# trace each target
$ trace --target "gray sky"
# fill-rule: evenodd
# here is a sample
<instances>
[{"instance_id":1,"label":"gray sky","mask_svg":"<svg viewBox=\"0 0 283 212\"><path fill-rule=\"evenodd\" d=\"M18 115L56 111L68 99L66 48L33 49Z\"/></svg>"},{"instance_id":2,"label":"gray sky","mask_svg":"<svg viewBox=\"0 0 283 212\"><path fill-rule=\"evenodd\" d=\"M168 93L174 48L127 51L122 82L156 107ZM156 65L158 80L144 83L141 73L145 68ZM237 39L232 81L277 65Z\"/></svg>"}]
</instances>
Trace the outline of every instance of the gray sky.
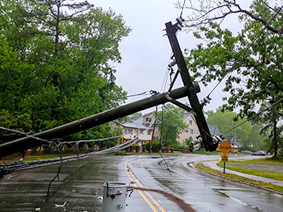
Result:
<instances>
[{"instance_id":1,"label":"gray sky","mask_svg":"<svg viewBox=\"0 0 283 212\"><path fill-rule=\"evenodd\" d=\"M120 50L122 57L122 63L115 65L117 71L116 75L116 84L123 87L123 89L127 91L129 95L151 90L155 90L161 93L161 88L163 83L169 60L172 53L168 38L164 36L165 23L170 21L175 24L176 19L180 14L180 10L176 9L174 5L175 0L88 0L97 7L101 7L105 10L111 9L117 14L122 14L127 26L132 27L132 32L124 39L120 45ZM194 38L192 34L182 31L178 33L178 38L181 48L194 49L197 44L203 42ZM222 97L225 95L222 91L222 84L211 95L212 99L211 103L204 108L205 111L210 110L214 110L222 104ZM200 84L201 89L201 93L198 94L199 100L203 99L211 90L217 82L213 82L207 88ZM228 27L232 25L234 29L240 26L237 21L237 17L231 17L222 24ZM175 84L174 88L178 88L183 86L180 77ZM128 98L127 103L132 102L148 96L141 96L137 98ZM185 18L190 14L185 9L182 16ZM169 89L169 80L167 82L165 91ZM185 103L189 100L185 98L181 101Z\"/></svg>"}]
</instances>

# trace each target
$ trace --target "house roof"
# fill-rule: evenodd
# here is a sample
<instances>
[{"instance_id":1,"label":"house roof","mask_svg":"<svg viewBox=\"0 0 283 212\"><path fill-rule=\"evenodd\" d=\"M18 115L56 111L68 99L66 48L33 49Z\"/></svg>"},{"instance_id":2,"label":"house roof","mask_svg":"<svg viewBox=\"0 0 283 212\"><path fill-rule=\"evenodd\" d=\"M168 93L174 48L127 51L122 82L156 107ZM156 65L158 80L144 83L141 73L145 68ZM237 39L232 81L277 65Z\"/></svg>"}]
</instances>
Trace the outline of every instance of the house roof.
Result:
<instances>
[{"instance_id":1,"label":"house roof","mask_svg":"<svg viewBox=\"0 0 283 212\"><path fill-rule=\"evenodd\" d=\"M194 116L190 113L185 113L183 119L184 122L188 117L192 116L190 117L192 117L194 121L196 121Z\"/></svg>"},{"instance_id":2,"label":"house roof","mask_svg":"<svg viewBox=\"0 0 283 212\"><path fill-rule=\"evenodd\" d=\"M123 123L122 126L128 128L134 128L143 129L147 129L147 127L141 124L136 123L132 122L133 123L127 122L125 123Z\"/></svg>"},{"instance_id":3,"label":"house roof","mask_svg":"<svg viewBox=\"0 0 283 212\"><path fill-rule=\"evenodd\" d=\"M143 116L140 117L134 121L135 123L142 124L143 122Z\"/></svg>"},{"instance_id":4,"label":"house roof","mask_svg":"<svg viewBox=\"0 0 283 212\"><path fill-rule=\"evenodd\" d=\"M150 115L151 115L155 112L151 112L147 113L141 116L144 117Z\"/></svg>"},{"instance_id":5,"label":"house roof","mask_svg":"<svg viewBox=\"0 0 283 212\"><path fill-rule=\"evenodd\" d=\"M185 113L183 119L183 121L187 119L187 118L193 114L190 113Z\"/></svg>"},{"instance_id":6,"label":"house roof","mask_svg":"<svg viewBox=\"0 0 283 212\"><path fill-rule=\"evenodd\" d=\"M210 132L212 135L216 135L220 134L220 132L218 128L216 127L218 126L212 125L208 125L208 127L210 131Z\"/></svg>"},{"instance_id":7,"label":"house roof","mask_svg":"<svg viewBox=\"0 0 283 212\"><path fill-rule=\"evenodd\" d=\"M136 120L129 120L126 122L122 124L120 124L124 127L131 128L146 129L148 128L146 126L142 124L143 120L143 116L140 117Z\"/></svg>"}]
</instances>

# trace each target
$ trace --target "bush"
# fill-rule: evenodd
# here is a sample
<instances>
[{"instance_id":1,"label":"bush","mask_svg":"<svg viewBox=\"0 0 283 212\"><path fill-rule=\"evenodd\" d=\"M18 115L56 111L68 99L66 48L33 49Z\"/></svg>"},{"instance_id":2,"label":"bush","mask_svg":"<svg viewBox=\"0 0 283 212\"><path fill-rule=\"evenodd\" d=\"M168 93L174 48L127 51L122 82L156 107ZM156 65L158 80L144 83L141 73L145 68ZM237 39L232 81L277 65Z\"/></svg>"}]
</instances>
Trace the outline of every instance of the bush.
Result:
<instances>
[{"instance_id":1,"label":"bush","mask_svg":"<svg viewBox=\"0 0 283 212\"><path fill-rule=\"evenodd\" d=\"M152 152L159 152L161 150L162 146L162 144L161 143L157 141L153 141L152 144ZM148 151L150 151L150 148L151 144L150 143L146 143L142 145L147 148L145 149Z\"/></svg>"},{"instance_id":2,"label":"bush","mask_svg":"<svg viewBox=\"0 0 283 212\"><path fill-rule=\"evenodd\" d=\"M113 154L115 155L119 155L121 156L125 155L125 151L117 151Z\"/></svg>"},{"instance_id":3,"label":"bush","mask_svg":"<svg viewBox=\"0 0 283 212\"><path fill-rule=\"evenodd\" d=\"M187 149L187 147L180 144L181 143L177 143L173 145L169 145L168 147L175 150L179 151L183 151L186 147Z\"/></svg>"},{"instance_id":4,"label":"bush","mask_svg":"<svg viewBox=\"0 0 283 212\"><path fill-rule=\"evenodd\" d=\"M152 151L155 152L159 152L161 150L162 146L162 144L161 143L157 141L153 141L152 144Z\"/></svg>"}]
</instances>

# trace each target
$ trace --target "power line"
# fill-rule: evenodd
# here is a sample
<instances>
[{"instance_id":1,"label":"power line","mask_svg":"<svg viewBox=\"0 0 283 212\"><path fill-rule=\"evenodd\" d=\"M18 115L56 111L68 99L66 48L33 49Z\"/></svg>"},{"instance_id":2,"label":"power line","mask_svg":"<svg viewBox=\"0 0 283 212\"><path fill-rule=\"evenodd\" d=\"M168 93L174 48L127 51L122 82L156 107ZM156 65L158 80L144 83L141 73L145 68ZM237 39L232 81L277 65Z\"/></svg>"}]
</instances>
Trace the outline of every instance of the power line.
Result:
<instances>
[{"instance_id":1,"label":"power line","mask_svg":"<svg viewBox=\"0 0 283 212\"><path fill-rule=\"evenodd\" d=\"M167 67L164 78L163 79L162 85L160 91L160 92L164 92L165 90L168 79L168 73L169 75L168 67L167 65ZM173 55L173 53L171 53L171 55L168 61L168 66L170 63L170 61Z\"/></svg>"},{"instance_id":2,"label":"power line","mask_svg":"<svg viewBox=\"0 0 283 212\"><path fill-rule=\"evenodd\" d=\"M257 113L251 117L247 119L243 122L235 126L229 130L223 133L218 134L218 135L222 135L226 134L231 131L242 125L247 122L256 117L270 108L283 101L283 98L281 99L262 110L261 110Z\"/></svg>"},{"instance_id":3,"label":"power line","mask_svg":"<svg viewBox=\"0 0 283 212\"><path fill-rule=\"evenodd\" d=\"M120 135L116 136L104 138L100 138L96 139L85 140L71 141L64 141L59 143L60 145L63 144L81 143L97 142L101 141L114 139L117 138L125 136L123 135Z\"/></svg>"},{"instance_id":4,"label":"power line","mask_svg":"<svg viewBox=\"0 0 283 212\"><path fill-rule=\"evenodd\" d=\"M185 5L186 0L184 0L183 5L181 9L180 17L182 20L182 15Z\"/></svg>"},{"instance_id":5,"label":"power line","mask_svg":"<svg viewBox=\"0 0 283 212\"><path fill-rule=\"evenodd\" d=\"M53 142L48 140L33 136L34 135L30 135L27 133L16 130L11 129L0 126L0 129L3 130L10 132L11 132L19 134L27 136L25 137L30 137L34 139L49 143L49 144L53 144Z\"/></svg>"},{"instance_id":6,"label":"power line","mask_svg":"<svg viewBox=\"0 0 283 212\"><path fill-rule=\"evenodd\" d=\"M52 108L44 110L27 113L14 115L11 116L1 117L0 120L10 118L16 117L27 114L34 114L46 112L57 110L62 110L68 108L81 106L86 105L94 104L99 103L97 102L89 102L85 103L79 104L67 106L62 107ZM109 101L123 99L137 96L144 95L151 95L148 92L150 91L146 91L141 93L135 94L134 94L126 96L120 97L109 99L100 100L99 102L106 102L107 101Z\"/></svg>"},{"instance_id":7,"label":"power line","mask_svg":"<svg viewBox=\"0 0 283 212\"><path fill-rule=\"evenodd\" d=\"M280 12L283 6L280 7L280 8L272 18L264 27L251 43L248 45L244 51L233 64L231 68L231 70L234 68L236 64L243 55L246 54L246 53L249 49L255 42L259 37L265 30L273 20ZM216 84L207 96L208 98L214 90L218 87L220 83L224 80L228 73L229 72L227 72L223 78ZM231 73L231 71L230 71L229 73Z\"/></svg>"}]
</instances>

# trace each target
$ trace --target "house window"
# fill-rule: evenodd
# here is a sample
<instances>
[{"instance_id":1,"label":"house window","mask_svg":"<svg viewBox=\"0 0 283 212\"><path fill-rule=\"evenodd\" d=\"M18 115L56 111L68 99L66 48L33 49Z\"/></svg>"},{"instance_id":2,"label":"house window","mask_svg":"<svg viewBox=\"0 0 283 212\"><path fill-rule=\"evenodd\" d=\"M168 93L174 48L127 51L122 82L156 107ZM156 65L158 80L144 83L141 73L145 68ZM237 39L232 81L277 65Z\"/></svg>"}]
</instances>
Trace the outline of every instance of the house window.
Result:
<instances>
[{"instance_id":1,"label":"house window","mask_svg":"<svg viewBox=\"0 0 283 212\"><path fill-rule=\"evenodd\" d=\"M148 130L147 133L147 135L151 135L151 130Z\"/></svg>"},{"instance_id":2,"label":"house window","mask_svg":"<svg viewBox=\"0 0 283 212\"><path fill-rule=\"evenodd\" d=\"M125 132L127 132L124 134L133 134L133 130L128 128L127 128Z\"/></svg>"},{"instance_id":3,"label":"house window","mask_svg":"<svg viewBox=\"0 0 283 212\"><path fill-rule=\"evenodd\" d=\"M193 129L190 129L190 134L193 134Z\"/></svg>"},{"instance_id":4,"label":"house window","mask_svg":"<svg viewBox=\"0 0 283 212\"><path fill-rule=\"evenodd\" d=\"M147 120L145 121L150 123L151 122L151 118L149 117L148 117L145 119Z\"/></svg>"},{"instance_id":5,"label":"house window","mask_svg":"<svg viewBox=\"0 0 283 212\"><path fill-rule=\"evenodd\" d=\"M189 120L189 125L192 125L192 120Z\"/></svg>"},{"instance_id":6,"label":"house window","mask_svg":"<svg viewBox=\"0 0 283 212\"><path fill-rule=\"evenodd\" d=\"M144 129L141 129L140 132L141 135L144 131Z\"/></svg>"}]
</instances>

